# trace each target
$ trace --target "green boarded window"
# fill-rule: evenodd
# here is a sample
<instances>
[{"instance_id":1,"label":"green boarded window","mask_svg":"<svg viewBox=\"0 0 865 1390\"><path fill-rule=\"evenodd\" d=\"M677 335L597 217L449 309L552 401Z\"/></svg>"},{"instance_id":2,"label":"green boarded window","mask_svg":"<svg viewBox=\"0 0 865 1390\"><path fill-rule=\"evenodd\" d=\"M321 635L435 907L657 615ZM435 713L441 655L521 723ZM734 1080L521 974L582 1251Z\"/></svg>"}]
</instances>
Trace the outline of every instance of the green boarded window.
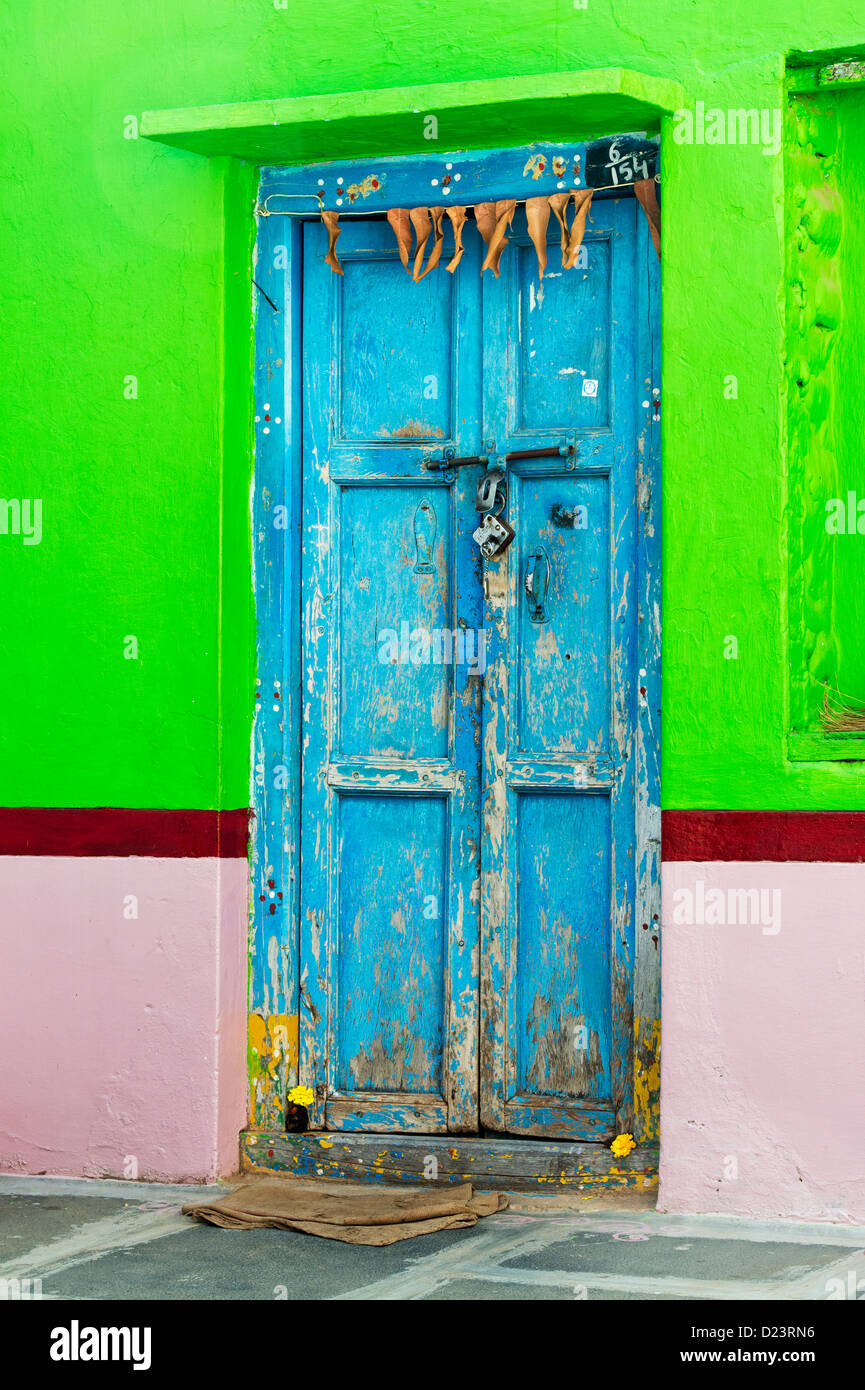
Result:
<instances>
[{"instance_id":1,"label":"green boarded window","mask_svg":"<svg viewBox=\"0 0 865 1390\"><path fill-rule=\"evenodd\" d=\"M865 759L865 86L865 65L852 75L833 64L796 80L812 90L792 92L789 98L786 153L788 464L787 533L789 569L788 632L790 715L789 756L794 759ZM829 706L829 722L820 714Z\"/></svg>"}]
</instances>

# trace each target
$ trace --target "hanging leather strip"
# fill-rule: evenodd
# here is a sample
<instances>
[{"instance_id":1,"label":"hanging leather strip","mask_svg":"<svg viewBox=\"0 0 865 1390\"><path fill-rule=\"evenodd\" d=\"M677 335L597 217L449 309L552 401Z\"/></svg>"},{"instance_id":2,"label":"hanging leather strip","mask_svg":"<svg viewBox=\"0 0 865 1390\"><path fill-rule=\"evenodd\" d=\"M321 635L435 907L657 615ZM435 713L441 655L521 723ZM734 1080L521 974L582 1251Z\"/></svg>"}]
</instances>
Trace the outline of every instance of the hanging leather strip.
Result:
<instances>
[{"instance_id":1,"label":"hanging leather strip","mask_svg":"<svg viewBox=\"0 0 865 1390\"><path fill-rule=\"evenodd\" d=\"M408 263L412 240L412 232L408 209L394 208L387 211L387 220L394 232L397 242L400 260L404 268L411 274Z\"/></svg>"},{"instance_id":2,"label":"hanging leather strip","mask_svg":"<svg viewBox=\"0 0 865 1390\"><path fill-rule=\"evenodd\" d=\"M417 281L425 252L427 241L433 225L429 215L429 210L425 206L411 210L410 219L416 235L416 246L413 270L413 278Z\"/></svg>"},{"instance_id":3,"label":"hanging leather strip","mask_svg":"<svg viewBox=\"0 0 865 1390\"><path fill-rule=\"evenodd\" d=\"M492 233L488 240L485 235L488 248L486 257L481 268L481 274L488 268L492 269L495 277L499 277L499 264L502 253L507 243L506 232L512 221L516 206L516 199L497 201L494 206L496 219ZM482 204L485 208L493 205ZM481 226L482 236L485 230Z\"/></svg>"},{"instance_id":4,"label":"hanging leather strip","mask_svg":"<svg viewBox=\"0 0 865 1390\"><path fill-rule=\"evenodd\" d=\"M474 212L477 226L487 247L494 233L496 222L495 202L483 202L475 205Z\"/></svg>"},{"instance_id":5,"label":"hanging leather strip","mask_svg":"<svg viewBox=\"0 0 865 1390\"><path fill-rule=\"evenodd\" d=\"M328 231L328 249L325 258L325 263L336 273L340 275L344 274L336 253L336 243L341 231L338 225L339 214L335 211L322 211L322 219Z\"/></svg>"},{"instance_id":6,"label":"hanging leather strip","mask_svg":"<svg viewBox=\"0 0 865 1390\"><path fill-rule=\"evenodd\" d=\"M549 205L559 224L561 231L561 244L562 262L563 268L566 264L569 236L566 215L566 210L571 194L567 192L554 194L549 199Z\"/></svg>"},{"instance_id":7,"label":"hanging leather strip","mask_svg":"<svg viewBox=\"0 0 865 1390\"><path fill-rule=\"evenodd\" d=\"M549 197L534 197L526 200L526 215L529 235L535 248L538 262L539 280L542 281L545 268L547 263L546 236L550 213L550 202Z\"/></svg>"},{"instance_id":8,"label":"hanging leather strip","mask_svg":"<svg viewBox=\"0 0 865 1390\"><path fill-rule=\"evenodd\" d=\"M464 249L462 240L463 230L466 219L466 208L461 206L449 206L447 210L448 216L453 226L454 234L454 255L446 268L451 274L455 271L462 257Z\"/></svg>"},{"instance_id":9,"label":"hanging leather strip","mask_svg":"<svg viewBox=\"0 0 865 1390\"><path fill-rule=\"evenodd\" d=\"M578 252L584 237L586 221L593 195L594 189L580 189L574 191L573 196L576 209L568 240L567 253L563 263L566 268L574 268Z\"/></svg>"},{"instance_id":10,"label":"hanging leather strip","mask_svg":"<svg viewBox=\"0 0 865 1390\"><path fill-rule=\"evenodd\" d=\"M442 254L444 234L443 219L445 208L438 206L429 208L434 230L434 244L426 268L418 275L416 262L414 280L418 281L438 266Z\"/></svg>"},{"instance_id":11,"label":"hanging leather strip","mask_svg":"<svg viewBox=\"0 0 865 1390\"><path fill-rule=\"evenodd\" d=\"M660 215L660 210L654 178L636 181L633 186L636 196L647 218L652 241L659 259L661 254Z\"/></svg>"}]
</instances>

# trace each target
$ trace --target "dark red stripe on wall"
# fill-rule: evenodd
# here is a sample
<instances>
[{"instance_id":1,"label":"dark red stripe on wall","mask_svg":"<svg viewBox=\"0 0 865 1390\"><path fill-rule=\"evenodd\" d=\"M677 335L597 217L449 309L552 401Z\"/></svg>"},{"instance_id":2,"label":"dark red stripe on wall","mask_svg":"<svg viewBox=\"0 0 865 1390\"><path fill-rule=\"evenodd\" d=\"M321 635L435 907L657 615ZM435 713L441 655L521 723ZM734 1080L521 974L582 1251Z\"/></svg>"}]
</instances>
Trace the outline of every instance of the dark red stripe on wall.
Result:
<instances>
[{"instance_id":1,"label":"dark red stripe on wall","mask_svg":"<svg viewBox=\"0 0 865 1390\"><path fill-rule=\"evenodd\" d=\"M226 810L146 810L122 808L0 808L0 855L203 857L246 857L251 812L246 808ZM662 814L662 858L666 861L745 861L865 862L865 812L743 811L665 810Z\"/></svg>"},{"instance_id":2,"label":"dark red stripe on wall","mask_svg":"<svg viewBox=\"0 0 865 1390\"><path fill-rule=\"evenodd\" d=\"M667 810L662 812L662 859L666 861L746 861L865 862L865 812L806 811L701 811Z\"/></svg>"},{"instance_id":3,"label":"dark red stripe on wall","mask_svg":"<svg viewBox=\"0 0 865 1390\"><path fill-rule=\"evenodd\" d=\"M246 857L250 813L246 808L227 810L153 810L101 808L0 808L0 854L24 856L143 856L174 858L223 857Z\"/></svg>"}]
</instances>

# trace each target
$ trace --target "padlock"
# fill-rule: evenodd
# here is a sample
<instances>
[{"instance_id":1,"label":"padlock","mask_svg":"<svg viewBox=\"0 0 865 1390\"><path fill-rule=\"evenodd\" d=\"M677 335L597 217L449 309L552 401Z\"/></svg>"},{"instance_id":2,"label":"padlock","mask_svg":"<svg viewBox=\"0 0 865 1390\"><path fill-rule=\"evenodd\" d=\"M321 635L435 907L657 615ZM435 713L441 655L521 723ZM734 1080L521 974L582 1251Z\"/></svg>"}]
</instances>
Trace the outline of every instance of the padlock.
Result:
<instances>
[{"instance_id":1,"label":"padlock","mask_svg":"<svg viewBox=\"0 0 865 1390\"><path fill-rule=\"evenodd\" d=\"M477 487L477 499L476 504L479 512L484 513L491 511L497 515L501 513L506 501L507 494L504 482L504 473L500 468L488 469L486 474L479 479Z\"/></svg>"},{"instance_id":2,"label":"padlock","mask_svg":"<svg viewBox=\"0 0 865 1390\"><path fill-rule=\"evenodd\" d=\"M500 517L486 512L480 525L473 533L473 538L478 545L483 555L488 559L498 558L505 552L515 538L515 531L509 524Z\"/></svg>"}]
</instances>

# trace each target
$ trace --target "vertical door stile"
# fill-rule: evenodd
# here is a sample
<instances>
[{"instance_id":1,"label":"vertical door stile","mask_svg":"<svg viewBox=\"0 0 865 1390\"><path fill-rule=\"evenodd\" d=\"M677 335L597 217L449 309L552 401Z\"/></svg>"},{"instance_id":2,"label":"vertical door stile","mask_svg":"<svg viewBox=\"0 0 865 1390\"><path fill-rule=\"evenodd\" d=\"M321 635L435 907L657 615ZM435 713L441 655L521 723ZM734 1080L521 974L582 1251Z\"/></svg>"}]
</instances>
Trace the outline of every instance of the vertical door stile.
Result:
<instances>
[{"instance_id":1,"label":"vertical door stile","mask_svg":"<svg viewBox=\"0 0 865 1390\"><path fill-rule=\"evenodd\" d=\"M450 798L450 887L445 984L446 1010L445 1092L449 1132L475 1132L478 1125L478 1090L480 855L479 805L481 769L481 718L487 654L480 591L481 559L471 536L474 528L473 491L477 470L452 470L452 523L455 537L453 595L450 625L462 647L462 658L453 665L452 736L450 755L454 771L454 788ZM479 303L479 250L473 247L465 251L455 284L452 341L457 419L453 428L458 454L477 454L481 447L481 349Z\"/></svg>"},{"instance_id":2,"label":"vertical door stile","mask_svg":"<svg viewBox=\"0 0 865 1390\"><path fill-rule=\"evenodd\" d=\"M302 782L299 1067L300 1083L312 1089L315 1097L309 1112L310 1128L324 1128L327 1090L332 1083L329 1041L330 968L332 951L333 883L330 875L333 792L327 780L332 714L328 699L331 686L331 546L333 523L328 472L329 421L327 413L313 408L319 400L332 398L334 376L332 342L339 284L326 280L318 287L326 312L310 313L309 276L305 266L304 325L304 458L302 568L304 576L302 599L302 731L301 762Z\"/></svg>"},{"instance_id":3,"label":"vertical door stile","mask_svg":"<svg viewBox=\"0 0 865 1390\"><path fill-rule=\"evenodd\" d=\"M511 567L515 549L512 545L499 558L483 562L483 596L488 655L483 708L483 765L481 811L482 910L481 915L481 1122L492 1130L506 1130L508 1015L512 968L508 927L512 881L510 869L507 763L511 658L508 622L514 600ZM502 312L500 281L488 273L483 282L483 433L486 451L505 453L508 420L507 387L512 375L509 316ZM506 253L501 274L507 277L511 259ZM510 488L506 512L514 516Z\"/></svg>"},{"instance_id":4,"label":"vertical door stile","mask_svg":"<svg viewBox=\"0 0 865 1390\"><path fill-rule=\"evenodd\" d=\"M633 1093L633 1026L634 918L636 899L636 709L639 680L637 670L637 612L636 397L640 387L637 371L636 297L637 243L633 202L622 206L631 218L619 217L611 235L611 309L616 331L611 333L611 369L615 438L611 494L611 554L612 750L615 770L611 793L612 931L612 1097L617 1132L632 1132L634 1120Z\"/></svg>"},{"instance_id":5,"label":"vertical door stile","mask_svg":"<svg viewBox=\"0 0 865 1390\"><path fill-rule=\"evenodd\" d=\"M634 924L634 1139L639 1143L657 1143L660 1136L660 1081L661 811L660 807L661 607L660 404L660 345L657 331L660 303L660 266L645 218L637 218L638 353L640 398L638 407L637 524L638 675L636 788L637 872Z\"/></svg>"}]
</instances>

